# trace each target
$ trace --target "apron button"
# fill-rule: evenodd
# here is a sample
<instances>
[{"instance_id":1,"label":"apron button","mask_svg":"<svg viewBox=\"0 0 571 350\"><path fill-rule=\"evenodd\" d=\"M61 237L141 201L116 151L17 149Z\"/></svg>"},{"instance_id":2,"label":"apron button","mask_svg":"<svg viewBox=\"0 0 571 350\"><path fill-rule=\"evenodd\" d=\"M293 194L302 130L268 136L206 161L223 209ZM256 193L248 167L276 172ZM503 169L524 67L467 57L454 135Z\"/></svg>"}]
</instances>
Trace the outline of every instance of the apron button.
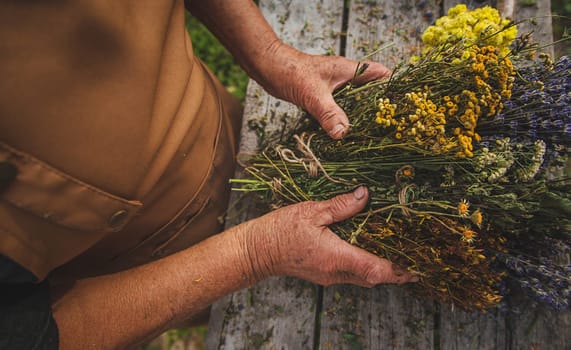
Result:
<instances>
[{"instance_id":1,"label":"apron button","mask_svg":"<svg viewBox=\"0 0 571 350\"><path fill-rule=\"evenodd\" d=\"M18 173L18 170L16 166L6 161L0 161L0 193L4 192L13 182L15 180Z\"/></svg>"},{"instance_id":2,"label":"apron button","mask_svg":"<svg viewBox=\"0 0 571 350\"><path fill-rule=\"evenodd\" d=\"M125 221L128 217L129 216L127 211L123 209L114 213L109 219L108 223L111 228L119 228Z\"/></svg>"}]
</instances>

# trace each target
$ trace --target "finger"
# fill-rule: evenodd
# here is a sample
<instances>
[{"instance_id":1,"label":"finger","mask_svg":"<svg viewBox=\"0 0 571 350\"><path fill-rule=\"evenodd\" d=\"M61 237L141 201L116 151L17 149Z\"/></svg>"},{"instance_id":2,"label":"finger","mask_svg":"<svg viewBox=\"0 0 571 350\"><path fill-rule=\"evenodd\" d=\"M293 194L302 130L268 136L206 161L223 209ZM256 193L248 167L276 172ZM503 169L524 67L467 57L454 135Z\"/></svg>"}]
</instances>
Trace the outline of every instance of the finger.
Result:
<instances>
[{"instance_id":1,"label":"finger","mask_svg":"<svg viewBox=\"0 0 571 350\"><path fill-rule=\"evenodd\" d=\"M367 62L363 62L358 66L363 67L366 65L366 70L358 69L363 72L355 76L352 82L356 85L360 85L376 79L386 79L390 77L391 71L385 66L379 63L370 61L365 61Z\"/></svg>"},{"instance_id":2,"label":"finger","mask_svg":"<svg viewBox=\"0 0 571 350\"><path fill-rule=\"evenodd\" d=\"M380 63L371 61L360 62L344 59L344 64L339 64L335 66L336 70L332 81L331 92L343 86L349 82L355 85L360 85L376 79L384 79L389 78L392 73L387 67Z\"/></svg>"},{"instance_id":3,"label":"finger","mask_svg":"<svg viewBox=\"0 0 571 350\"><path fill-rule=\"evenodd\" d=\"M418 281L418 277L404 270L395 267L392 263L385 259L380 258L360 248L344 242L342 249L339 253L339 258L340 270L348 272L362 280L360 285L395 284L399 284Z\"/></svg>"},{"instance_id":4,"label":"finger","mask_svg":"<svg viewBox=\"0 0 571 350\"><path fill-rule=\"evenodd\" d=\"M336 222L344 220L356 214L364 208L367 202L368 195L368 191L366 187L360 186L353 192L337 196L331 199L324 201L314 203L317 207L316 224L320 226L326 226Z\"/></svg>"},{"instance_id":5,"label":"finger","mask_svg":"<svg viewBox=\"0 0 571 350\"><path fill-rule=\"evenodd\" d=\"M359 85L375 79L382 79L390 77L391 71L386 67L380 63L369 61L357 64L357 62L342 58L338 58L344 63L334 65L335 71L328 90L314 95L314 98L306 103L306 108L311 115L313 115L330 137L334 139L341 139L348 133L350 124L347 115L343 110L335 101L331 93L338 88L350 81L355 85ZM360 68L366 67L365 70Z\"/></svg>"},{"instance_id":6,"label":"finger","mask_svg":"<svg viewBox=\"0 0 571 350\"><path fill-rule=\"evenodd\" d=\"M337 104L329 91L324 91L320 94L316 95L306 106L307 111L316 119L331 138L336 139L340 139L344 137L348 131L349 127L349 121L344 111Z\"/></svg>"},{"instance_id":7,"label":"finger","mask_svg":"<svg viewBox=\"0 0 571 350\"><path fill-rule=\"evenodd\" d=\"M346 271L337 271L334 275L331 281L330 281L325 285L346 284L350 284L358 286L367 288L371 288L375 286L375 284L368 283L366 280L359 276L357 276L350 272Z\"/></svg>"}]
</instances>

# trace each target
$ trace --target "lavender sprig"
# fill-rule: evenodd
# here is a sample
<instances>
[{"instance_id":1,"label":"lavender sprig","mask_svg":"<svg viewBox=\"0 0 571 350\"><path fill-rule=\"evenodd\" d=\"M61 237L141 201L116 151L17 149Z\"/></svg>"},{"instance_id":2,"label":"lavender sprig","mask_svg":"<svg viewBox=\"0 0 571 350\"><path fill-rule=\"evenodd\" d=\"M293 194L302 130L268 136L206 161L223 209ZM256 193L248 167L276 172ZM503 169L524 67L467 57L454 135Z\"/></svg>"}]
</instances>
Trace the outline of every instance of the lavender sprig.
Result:
<instances>
[{"instance_id":1,"label":"lavender sprig","mask_svg":"<svg viewBox=\"0 0 571 350\"><path fill-rule=\"evenodd\" d=\"M518 77L514 82L511 99L505 101L503 111L497 114L493 120L480 122L480 131L482 135L492 134L496 136L505 136L517 140L531 140L542 139L549 144L571 145L571 57L563 56L555 64L547 57L529 66L518 69Z\"/></svg>"},{"instance_id":2,"label":"lavender sprig","mask_svg":"<svg viewBox=\"0 0 571 350\"><path fill-rule=\"evenodd\" d=\"M508 272L507 283L509 289L503 289L503 293L509 293L510 290L517 289L521 290L538 303L548 306L557 311L569 309L571 306L571 264L559 265L547 258L543 257L538 258L523 254L517 255L502 253L496 253L498 263L502 265L501 269Z\"/></svg>"}]
</instances>

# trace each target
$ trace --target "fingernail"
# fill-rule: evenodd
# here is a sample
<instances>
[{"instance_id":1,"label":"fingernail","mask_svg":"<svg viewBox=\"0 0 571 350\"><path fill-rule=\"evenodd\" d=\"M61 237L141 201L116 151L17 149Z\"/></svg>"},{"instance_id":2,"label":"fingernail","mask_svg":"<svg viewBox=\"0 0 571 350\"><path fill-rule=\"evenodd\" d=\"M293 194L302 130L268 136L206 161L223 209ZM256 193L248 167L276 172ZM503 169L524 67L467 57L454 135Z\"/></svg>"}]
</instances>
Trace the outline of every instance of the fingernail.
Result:
<instances>
[{"instance_id":1,"label":"fingernail","mask_svg":"<svg viewBox=\"0 0 571 350\"><path fill-rule=\"evenodd\" d=\"M342 137L344 136L346 131L346 127L345 125L340 123L341 124L337 124L331 131L331 135L334 136L338 136Z\"/></svg>"},{"instance_id":2,"label":"fingernail","mask_svg":"<svg viewBox=\"0 0 571 350\"><path fill-rule=\"evenodd\" d=\"M364 186L360 186L353 192L356 199L359 200L360 200L365 197L366 193L366 189Z\"/></svg>"}]
</instances>

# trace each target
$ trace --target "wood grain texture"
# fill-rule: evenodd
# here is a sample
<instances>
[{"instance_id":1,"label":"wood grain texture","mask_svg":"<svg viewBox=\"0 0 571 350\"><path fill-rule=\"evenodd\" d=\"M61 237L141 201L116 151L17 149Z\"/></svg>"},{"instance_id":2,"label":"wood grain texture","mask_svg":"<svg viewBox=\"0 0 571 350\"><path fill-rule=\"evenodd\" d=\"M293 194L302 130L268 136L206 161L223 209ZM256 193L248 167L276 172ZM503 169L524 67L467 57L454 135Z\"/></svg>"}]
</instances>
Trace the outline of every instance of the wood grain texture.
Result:
<instances>
[{"instance_id":1,"label":"wood grain texture","mask_svg":"<svg viewBox=\"0 0 571 350\"><path fill-rule=\"evenodd\" d=\"M496 310L492 310L485 314L479 313L469 313L455 309L449 305L440 305L439 322L439 345L441 350L486 350L505 349L508 341L506 334L506 321L504 316L500 315Z\"/></svg>"},{"instance_id":2,"label":"wood grain texture","mask_svg":"<svg viewBox=\"0 0 571 350\"><path fill-rule=\"evenodd\" d=\"M441 9L437 1L411 1L356 0L351 2L348 20L346 56L355 59L361 59L365 56L383 47L390 46L371 56L372 60L382 63L392 69L399 63L419 51L422 32L440 15Z\"/></svg>"},{"instance_id":3,"label":"wood grain texture","mask_svg":"<svg viewBox=\"0 0 571 350\"><path fill-rule=\"evenodd\" d=\"M561 312L553 312L553 311L535 307L529 304L522 303L518 305L520 312L512 312L506 315L506 337L507 348L512 349L571 349L571 311Z\"/></svg>"},{"instance_id":4,"label":"wood grain texture","mask_svg":"<svg viewBox=\"0 0 571 350\"><path fill-rule=\"evenodd\" d=\"M324 293L320 332L320 349L432 349L434 341L433 303L418 300L405 291L402 286L386 286L369 289L359 288L352 286L333 286L325 289Z\"/></svg>"}]
</instances>

